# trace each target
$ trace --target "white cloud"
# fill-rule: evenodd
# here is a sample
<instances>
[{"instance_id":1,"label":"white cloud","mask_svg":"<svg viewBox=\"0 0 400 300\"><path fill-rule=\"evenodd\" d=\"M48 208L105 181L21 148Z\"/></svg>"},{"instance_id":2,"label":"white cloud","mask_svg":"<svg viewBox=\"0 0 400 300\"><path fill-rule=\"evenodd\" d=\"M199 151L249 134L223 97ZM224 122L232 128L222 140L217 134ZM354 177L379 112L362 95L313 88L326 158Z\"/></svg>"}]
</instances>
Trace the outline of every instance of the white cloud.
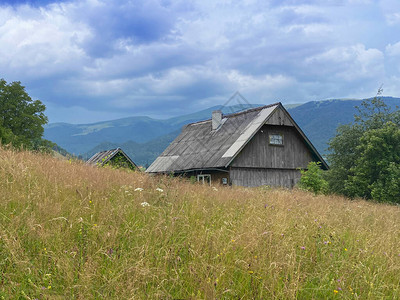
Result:
<instances>
[{"instance_id":1,"label":"white cloud","mask_svg":"<svg viewBox=\"0 0 400 300\"><path fill-rule=\"evenodd\" d=\"M372 4L373 2L373 0L348 0L348 3L351 4L358 4L365 5Z\"/></svg>"},{"instance_id":2,"label":"white cloud","mask_svg":"<svg viewBox=\"0 0 400 300\"><path fill-rule=\"evenodd\" d=\"M251 93L258 92L263 90L267 90L271 92L282 89L287 88L294 83L294 79L291 78L284 75L272 75L268 74L258 77L247 75L242 74L235 70L231 70L227 75L227 78L231 81L234 86L237 86L238 90Z\"/></svg>"},{"instance_id":3,"label":"white cloud","mask_svg":"<svg viewBox=\"0 0 400 300\"><path fill-rule=\"evenodd\" d=\"M400 2L397 0L380 0L379 3L382 11L386 20L387 24L391 26L395 26L400 24Z\"/></svg>"},{"instance_id":4,"label":"white cloud","mask_svg":"<svg viewBox=\"0 0 400 300\"><path fill-rule=\"evenodd\" d=\"M390 25L400 24L400 12L394 12L396 13L391 13L386 15L387 21Z\"/></svg>"},{"instance_id":5,"label":"white cloud","mask_svg":"<svg viewBox=\"0 0 400 300\"><path fill-rule=\"evenodd\" d=\"M0 25L0 62L0 68L7 70L17 76L37 78L49 76L56 76L63 73L74 71L78 71L82 62L85 58L83 51L76 44L90 35L90 30L81 24L77 24L72 22L65 17L62 10L58 6L54 5L51 10L44 9L37 9L26 6L21 6L14 10L7 8L0 8L1 15L7 15L7 21Z\"/></svg>"},{"instance_id":6,"label":"white cloud","mask_svg":"<svg viewBox=\"0 0 400 300\"><path fill-rule=\"evenodd\" d=\"M306 59L306 64L313 69L320 69L322 74L328 75L348 81L357 81L361 79L373 78L375 77L384 75L384 55L379 49L366 49L364 45L359 44L347 47L341 47L330 49L323 53Z\"/></svg>"},{"instance_id":7,"label":"white cloud","mask_svg":"<svg viewBox=\"0 0 400 300\"><path fill-rule=\"evenodd\" d=\"M387 55L390 56L400 56L400 42L398 42L392 45L392 44L387 45L386 50Z\"/></svg>"}]
</instances>

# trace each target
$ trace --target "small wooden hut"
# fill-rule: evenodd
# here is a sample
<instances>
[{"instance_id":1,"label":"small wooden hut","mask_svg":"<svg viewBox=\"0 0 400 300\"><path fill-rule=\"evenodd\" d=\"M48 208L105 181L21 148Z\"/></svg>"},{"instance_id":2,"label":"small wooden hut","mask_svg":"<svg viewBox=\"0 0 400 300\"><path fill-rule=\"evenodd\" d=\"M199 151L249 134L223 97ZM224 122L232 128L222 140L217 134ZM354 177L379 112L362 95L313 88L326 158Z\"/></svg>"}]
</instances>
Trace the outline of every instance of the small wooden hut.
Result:
<instances>
[{"instance_id":1,"label":"small wooden hut","mask_svg":"<svg viewBox=\"0 0 400 300\"><path fill-rule=\"evenodd\" d=\"M138 166L134 163L124 151L120 147L115 149L109 150L99 152L93 155L86 163L90 165L101 166L109 165L114 167L121 168L127 168L133 170L139 170Z\"/></svg>"},{"instance_id":2,"label":"small wooden hut","mask_svg":"<svg viewBox=\"0 0 400 300\"><path fill-rule=\"evenodd\" d=\"M186 125L180 134L149 167L145 172L152 173L172 173L176 175L194 176L199 181L206 183L232 184L242 186L259 186L263 185L293 187L301 177L299 168L306 169L309 162L313 161L320 162L323 169L329 169L327 164L281 103L273 104L228 115L222 115L221 111L213 111L211 119Z\"/></svg>"}]
</instances>

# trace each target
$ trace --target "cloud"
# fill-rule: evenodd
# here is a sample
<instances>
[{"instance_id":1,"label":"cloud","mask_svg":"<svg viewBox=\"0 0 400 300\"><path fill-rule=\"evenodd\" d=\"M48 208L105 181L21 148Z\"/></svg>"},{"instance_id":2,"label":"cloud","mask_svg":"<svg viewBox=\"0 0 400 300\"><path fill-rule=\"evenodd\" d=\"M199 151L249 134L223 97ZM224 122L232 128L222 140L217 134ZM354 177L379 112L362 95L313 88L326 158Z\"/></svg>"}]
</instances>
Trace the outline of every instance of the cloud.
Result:
<instances>
[{"instance_id":1,"label":"cloud","mask_svg":"<svg viewBox=\"0 0 400 300\"><path fill-rule=\"evenodd\" d=\"M112 56L119 51L124 51L119 47L126 45L134 45L146 43L150 43L161 40L166 40L172 29L178 15L176 11L172 11L170 6L153 0L147 1L121 1L119 5L112 5L108 2L94 1L90 1L64 4L62 5L68 12L69 17L76 22L83 20L92 30L92 34L89 39L85 39L81 45L90 57L99 57ZM172 7L179 10L179 4Z\"/></svg>"},{"instance_id":2,"label":"cloud","mask_svg":"<svg viewBox=\"0 0 400 300\"><path fill-rule=\"evenodd\" d=\"M0 26L0 65L0 69L7 70L10 77L19 78L22 80L37 80L43 78L55 77L76 72L80 72L80 67L84 62L87 59L84 54L78 43L86 38L90 35L89 29L84 25L74 23L64 16L60 7L54 6L51 11L44 9L39 9L24 5L14 9L10 7L0 8L1 19L5 20Z\"/></svg>"},{"instance_id":3,"label":"cloud","mask_svg":"<svg viewBox=\"0 0 400 300\"><path fill-rule=\"evenodd\" d=\"M330 49L325 52L310 58L306 59L306 65L311 66L310 69L316 70L319 69L320 74L328 75L348 81L353 81L363 79L373 78L377 76L382 76L384 73L383 63L384 55L379 49L366 49L364 45L359 44L348 47L341 47ZM328 66L328 68L323 69L322 66Z\"/></svg>"},{"instance_id":4,"label":"cloud","mask_svg":"<svg viewBox=\"0 0 400 300\"><path fill-rule=\"evenodd\" d=\"M392 44L387 45L386 50L387 55L390 56L400 56L400 42L398 42L392 45Z\"/></svg>"},{"instance_id":5,"label":"cloud","mask_svg":"<svg viewBox=\"0 0 400 300\"><path fill-rule=\"evenodd\" d=\"M392 26L396 26L400 25L400 2L396 0L381 0L383 1L379 1L381 9L388 25Z\"/></svg>"},{"instance_id":6,"label":"cloud","mask_svg":"<svg viewBox=\"0 0 400 300\"><path fill-rule=\"evenodd\" d=\"M373 2L366 0L317 1L307 0L300 1L250 0L243 1L179 0L119 1L83 0L62 2L34 1L19 5L3 4L0 9L0 67L6 80L20 80L32 95L49 104L50 120L67 120L66 113L77 110L75 122L80 122L85 114L92 120L108 115L112 117L132 114L169 115L188 112L224 102L238 89L252 103L287 102L300 102L338 97L367 97L374 93L381 83L396 84L400 69L393 67L398 61L398 40L393 40L393 32L400 24L395 21L398 5L392 0ZM65 113L56 114L57 107Z\"/></svg>"},{"instance_id":7,"label":"cloud","mask_svg":"<svg viewBox=\"0 0 400 300\"><path fill-rule=\"evenodd\" d=\"M386 56L386 69L392 74L391 79L398 77L399 77L398 73L400 72L400 40L399 42L392 44L394 45L390 44L387 45L385 50ZM397 82L397 80L394 81Z\"/></svg>"}]
</instances>

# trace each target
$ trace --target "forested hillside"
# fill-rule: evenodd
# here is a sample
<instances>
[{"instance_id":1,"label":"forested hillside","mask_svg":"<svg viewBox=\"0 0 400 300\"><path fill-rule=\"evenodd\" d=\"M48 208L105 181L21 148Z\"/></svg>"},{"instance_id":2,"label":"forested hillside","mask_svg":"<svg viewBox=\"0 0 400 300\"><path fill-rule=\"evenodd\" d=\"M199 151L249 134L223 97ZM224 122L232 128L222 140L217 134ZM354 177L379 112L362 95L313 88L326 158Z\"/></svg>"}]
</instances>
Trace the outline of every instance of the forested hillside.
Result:
<instances>
[{"instance_id":1,"label":"forested hillside","mask_svg":"<svg viewBox=\"0 0 400 300\"><path fill-rule=\"evenodd\" d=\"M361 105L362 100L347 100L335 99L337 100L316 101L308 102L294 108L288 108L289 112L321 154L327 154L328 141L335 135L337 126L352 122L357 111L355 107ZM394 108L400 105L400 98L384 97L380 97L389 107Z\"/></svg>"}]
</instances>

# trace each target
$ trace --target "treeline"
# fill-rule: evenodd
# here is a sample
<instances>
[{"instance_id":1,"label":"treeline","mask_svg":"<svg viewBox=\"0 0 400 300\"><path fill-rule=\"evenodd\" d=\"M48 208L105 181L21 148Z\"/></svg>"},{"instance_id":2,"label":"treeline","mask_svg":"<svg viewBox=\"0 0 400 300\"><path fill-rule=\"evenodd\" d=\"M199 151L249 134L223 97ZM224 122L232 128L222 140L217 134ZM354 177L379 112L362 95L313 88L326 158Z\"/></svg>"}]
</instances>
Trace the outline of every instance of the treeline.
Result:
<instances>
[{"instance_id":1,"label":"treeline","mask_svg":"<svg viewBox=\"0 0 400 300\"><path fill-rule=\"evenodd\" d=\"M300 183L301 187L316 192L340 194L352 198L358 197L375 200L381 202L389 202L400 203L400 111L397 107L393 110L379 97L383 90L379 90L377 97L370 100L364 100L359 107L352 123L339 126L336 135L329 141L329 148L328 161L330 165L330 170L326 172L321 172L314 163L309 166L309 172L304 172Z\"/></svg>"}]
</instances>

